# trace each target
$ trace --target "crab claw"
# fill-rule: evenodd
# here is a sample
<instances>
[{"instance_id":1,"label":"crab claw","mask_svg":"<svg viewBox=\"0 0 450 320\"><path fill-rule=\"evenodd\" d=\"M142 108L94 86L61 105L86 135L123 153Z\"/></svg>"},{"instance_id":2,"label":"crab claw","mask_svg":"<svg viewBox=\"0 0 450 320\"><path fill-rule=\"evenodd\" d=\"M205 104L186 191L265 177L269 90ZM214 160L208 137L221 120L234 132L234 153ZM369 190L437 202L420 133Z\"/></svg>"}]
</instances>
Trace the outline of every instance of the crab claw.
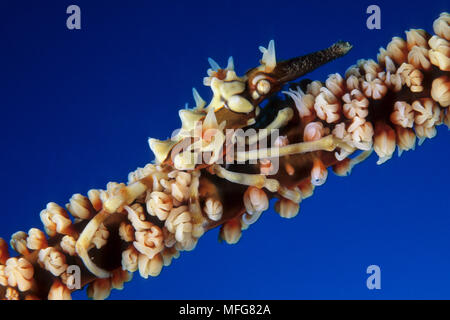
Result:
<instances>
[{"instance_id":1,"label":"crab claw","mask_svg":"<svg viewBox=\"0 0 450 320\"><path fill-rule=\"evenodd\" d=\"M350 43L341 41L337 42L328 48L302 56L283 61L277 63L275 59L275 51L273 41L270 41L268 49L260 48L263 53L262 65L247 72L247 95L255 106L275 92L280 90L283 85L304 75L325 64L346 54L352 47Z\"/></svg>"}]
</instances>

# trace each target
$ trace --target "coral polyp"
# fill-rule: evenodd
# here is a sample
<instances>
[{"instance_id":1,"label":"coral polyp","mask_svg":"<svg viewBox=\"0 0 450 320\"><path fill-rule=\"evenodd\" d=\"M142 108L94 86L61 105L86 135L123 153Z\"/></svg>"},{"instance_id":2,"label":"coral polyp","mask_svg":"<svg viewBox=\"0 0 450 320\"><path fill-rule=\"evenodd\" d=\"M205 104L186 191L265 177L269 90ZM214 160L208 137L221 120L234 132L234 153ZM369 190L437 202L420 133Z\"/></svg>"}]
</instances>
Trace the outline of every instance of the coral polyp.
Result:
<instances>
[{"instance_id":1,"label":"coral polyp","mask_svg":"<svg viewBox=\"0 0 450 320\"><path fill-rule=\"evenodd\" d=\"M237 243L245 230L258 220L269 207L271 199L276 198L275 210L283 218L293 218L298 214L301 202L312 195L315 188L326 183L329 169L339 176L348 176L353 168L376 152L379 165L389 160L396 150L400 154L435 136L437 126L444 124L450 128L450 15L443 12L433 25L434 35L418 28L406 31L406 39L396 37L378 53L377 60L359 60L343 74L332 74L324 81L296 80L315 69L346 54L352 47L348 42L337 42L324 50L283 61L277 61L274 42L270 41L268 47L259 47L262 54L260 65L238 77L231 57L224 69L212 59L203 84L211 89L213 98L207 103L194 88L195 108L179 110L181 126L168 140L148 139L156 160L130 173L127 183L109 182L105 189L91 189L86 195L74 194L64 208L51 201L40 213L43 230L35 228L11 235L10 245L19 254L15 257L9 257L7 242L0 238L0 299L71 299L71 293L79 287L87 287L88 296L94 299L106 299L112 289L121 289L135 271L145 278L156 276L184 251L191 251L205 232L220 226L220 239L229 244ZM80 273L73 273L74 266Z\"/></svg>"}]
</instances>

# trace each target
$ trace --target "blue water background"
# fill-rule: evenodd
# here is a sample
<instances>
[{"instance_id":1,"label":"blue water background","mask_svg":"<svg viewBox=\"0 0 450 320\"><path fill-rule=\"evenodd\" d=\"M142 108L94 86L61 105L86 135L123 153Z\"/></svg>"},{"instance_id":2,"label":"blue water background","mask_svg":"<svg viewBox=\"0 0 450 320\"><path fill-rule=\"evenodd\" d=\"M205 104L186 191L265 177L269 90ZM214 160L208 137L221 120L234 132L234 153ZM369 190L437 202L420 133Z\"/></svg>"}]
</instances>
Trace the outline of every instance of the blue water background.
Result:
<instances>
[{"instance_id":1,"label":"blue water background","mask_svg":"<svg viewBox=\"0 0 450 320\"><path fill-rule=\"evenodd\" d=\"M349 41L355 46L348 55L311 73L308 78L324 80L329 73L343 72L359 58L375 58L379 47L387 44L392 36L404 36L403 31L412 28L432 29L432 21L442 12L450 9L447 1L159 1L98 1L76 0L42 1L0 1L0 146L1 150L0 235L8 239L11 233L40 225L39 213L50 200L64 205L73 193L85 193L91 188L104 188L108 181L126 181L128 172L153 160L147 144L147 137L166 138L179 126L177 111L188 102L192 106L191 88L195 86L204 97L210 97L209 88L202 86L209 56L224 66L228 57L233 54L238 75L257 64L261 56L257 48L275 38L278 59L284 59L321 49L340 39ZM450 167L450 132L441 126L436 137L414 150L377 167L375 156L355 168L351 176L342 179L330 173L327 183L301 204L301 213L293 220L281 219L271 208L258 222L245 232L237 245L231 246L217 242L217 229L202 237L195 251L184 253L157 278L145 280L138 276L121 291L112 291L111 299L337 299L450 298L450 210L449 189ZM82 13L82 30L66 29L66 7L71 4L80 5ZM367 30L365 10L372 3L381 7L381 30ZM368 290L366 286L366 267L373 264L381 266L381 290ZM73 298L86 298L85 293L79 292Z\"/></svg>"}]
</instances>

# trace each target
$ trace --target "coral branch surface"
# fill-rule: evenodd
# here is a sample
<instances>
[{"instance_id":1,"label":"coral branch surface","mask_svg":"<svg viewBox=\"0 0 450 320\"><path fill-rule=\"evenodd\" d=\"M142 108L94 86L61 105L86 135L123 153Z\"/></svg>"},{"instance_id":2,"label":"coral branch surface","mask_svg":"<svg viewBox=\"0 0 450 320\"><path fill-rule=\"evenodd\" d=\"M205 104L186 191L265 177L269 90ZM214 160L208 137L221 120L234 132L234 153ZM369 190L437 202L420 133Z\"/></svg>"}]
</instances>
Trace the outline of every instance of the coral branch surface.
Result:
<instances>
[{"instance_id":1,"label":"coral branch surface","mask_svg":"<svg viewBox=\"0 0 450 320\"><path fill-rule=\"evenodd\" d=\"M109 182L105 190L90 189L86 195L74 194L65 207L50 202L40 214L44 231L35 228L11 235L10 245L17 253L16 257L9 257L7 242L0 238L0 298L12 300L23 299L70 299L73 291L86 286L89 298L106 299L112 289L121 289L136 270L144 278L156 276L184 251L191 251L205 232L220 225L220 239L230 244L237 243L246 229L258 220L269 207L269 199L278 198L274 208L282 218L293 218L298 214L300 202L312 195L314 188L325 184L330 167L338 176L345 176L374 151L378 156L378 165L388 161L397 149L400 154L435 136L437 126L443 124L450 126L450 15L443 12L433 25L434 35L418 28L406 31L406 40L395 36L385 49L381 48L376 60L360 60L346 71L345 75L332 74L324 81L289 83L289 89L281 91L287 83L347 53L351 48L351 44L339 42L324 50L281 62L276 61L274 42L270 42L268 48L259 47L263 54L260 65L240 77L235 72L233 59L229 60L225 69L212 60L203 83L211 88L213 95L209 104L194 90L195 108L180 110L181 128L170 140L149 139L149 143L156 160L130 173L126 184Z\"/></svg>"}]
</instances>

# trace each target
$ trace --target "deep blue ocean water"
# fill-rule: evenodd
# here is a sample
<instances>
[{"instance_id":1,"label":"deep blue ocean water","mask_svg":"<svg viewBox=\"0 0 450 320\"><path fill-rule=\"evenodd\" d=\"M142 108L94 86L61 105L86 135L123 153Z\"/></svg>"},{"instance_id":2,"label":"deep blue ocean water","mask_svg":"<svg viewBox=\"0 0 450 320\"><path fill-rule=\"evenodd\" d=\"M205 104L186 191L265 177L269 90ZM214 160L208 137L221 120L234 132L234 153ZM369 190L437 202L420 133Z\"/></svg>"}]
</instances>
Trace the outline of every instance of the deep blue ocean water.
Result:
<instances>
[{"instance_id":1,"label":"deep blue ocean water","mask_svg":"<svg viewBox=\"0 0 450 320\"><path fill-rule=\"evenodd\" d=\"M343 72L359 58L376 58L379 46L385 46L393 36L404 36L403 30L420 27L432 32L432 23L439 13L450 9L448 1L222 1L98 1L76 0L41 1L3 0L0 4L0 104L1 192L0 235L7 239L14 232L40 226L39 213L50 200L64 205L73 193L85 193L91 188L104 188L108 181L126 181L128 172L153 160L147 144L147 137L166 139L180 123L176 112L188 102L193 105L191 89L194 85L206 99L210 90L202 85L210 56L224 66L229 55L234 56L238 75L257 65L261 56L257 47L274 39L278 59L284 59L322 49L340 39L351 42L355 47L348 55L313 72L308 78L324 80L329 73ZM300 214L293 220L282 219L271 209L245 233L237 245L231 246L217 242L217 229L202 237L195 251L185 252L156 278L144 280L136 273L133 281L125 285L125 290L112 292L110 299L369 299L450 298L450 200L449 196L450 160L450 132L442 126L436 138L427 141L421 146L378 167L374 156L354 169L351 176L343 178L330 174L326 184L316 189L314 196L302 202ZM81 30L67 30L66 25L66 9L71 3L81 7ZM366 29L366 7L375 3L381 7L381 30ZM366 268L373 264L381 267L381 290L368 290ZM79 292L73 298L86 298L85 293Z\"/></svg>"}]
</instances>

